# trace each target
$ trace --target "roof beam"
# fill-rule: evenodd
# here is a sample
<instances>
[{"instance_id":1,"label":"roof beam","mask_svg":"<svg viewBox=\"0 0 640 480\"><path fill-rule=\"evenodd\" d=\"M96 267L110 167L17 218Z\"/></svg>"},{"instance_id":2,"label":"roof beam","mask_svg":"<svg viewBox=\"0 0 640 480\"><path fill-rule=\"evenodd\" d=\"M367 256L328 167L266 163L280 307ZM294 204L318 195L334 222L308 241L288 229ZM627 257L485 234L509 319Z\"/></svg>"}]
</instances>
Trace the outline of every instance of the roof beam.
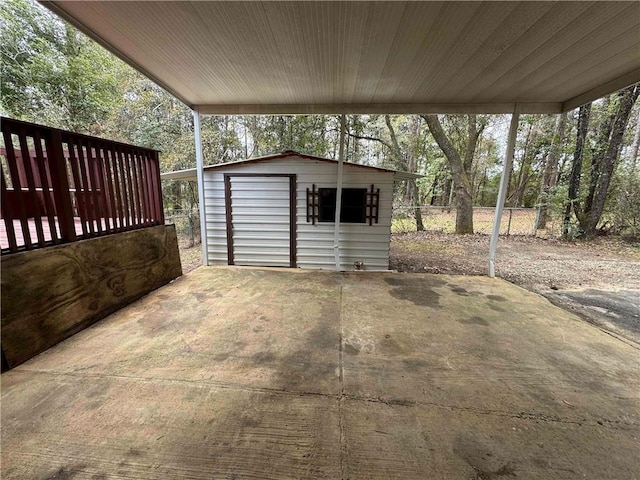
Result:
<instances>
[{"instance_id":1,"label":"roof beam","mask_svg":"<svg viewBox=\"0 0 640 480\"><path fill-rule=\"evenodd\" d=\"M597 87L591 90L566 101L562 105L562 112L566 112L598 99L634 84L640 82L640 68L632 71L618 78Z\"/></svg>"},{"instance_id":2,"label":"roof beam","mask_svg":"<svg viewBox=\"0 0 640 480\"><path fill-rule=\"evenodd\" d=\"M476 104L448 103L437 104L409 103L395 104L373 103L371 104L237 104L197 105L193 107L203 115L288 115L337 114L505 114L512 113L516 107L516 103L480 103ZM561 113L563 104L559 102L552 103L518 103L518 109L521 113L534 114L552 114Z\"/></svg>"}]
</instances>

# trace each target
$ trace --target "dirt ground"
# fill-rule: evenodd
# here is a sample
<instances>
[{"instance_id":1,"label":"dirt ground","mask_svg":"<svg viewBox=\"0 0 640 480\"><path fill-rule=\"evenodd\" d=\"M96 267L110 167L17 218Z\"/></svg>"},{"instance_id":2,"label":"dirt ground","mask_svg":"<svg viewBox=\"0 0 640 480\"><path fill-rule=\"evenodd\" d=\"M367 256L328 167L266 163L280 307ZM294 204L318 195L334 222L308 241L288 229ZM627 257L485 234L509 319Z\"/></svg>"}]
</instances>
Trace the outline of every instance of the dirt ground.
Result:
<instances>
[{"instance_id":1,"label":"dirt ground","mask_svg":"<svg viewBox=\"0 0 640 480\"><path fill-rule=\"evenodd\" d=\"M180 257L183 273L184 274L188 273L196 268L202 264L202 252L200 243L190 248L186 243L179 243L179 249Z\"/></svg>"},{"instance_id":2,"label":"dirt ground","mask_svg":"<svg viewBox=\"0 0 640 480\"><path fill-rule=\"evenodd\" d=\"M506 208L501 223L501 234L520 235L531 235L536 221L536 209L524 209ZM456 212L455 208L439 207L422 207L422 213L423 225L426 231L451 234L455 233ZM484 234L490 234L493 228L494 218L494 207L474 207L473 217L474 223L474 232ZM415 232L416 228L413 212L406 216L407 209L398 209L393 218L392 225L392 233L397 234ZM557 227L553 222L549 222L548 229L545 234L553 235Z\"/></svg>"},{"instance_id":3,"label":"dirt ground","mask_svg":"<svg viewBox=\"0 0 640 480\"><path fill-rule=\"evenodd\" d=\"M558 240L520 236L500 237L496 260L496 271L499 276L531 290L562 289L581 287L636 288L640 285L640 245L627 243L619 239L602 237L589 242L566 242ZM489 236L481 235L467 235L459 236L426 232L393 235L391 246L391 269L403 272L438 273L470 275L487 275Z\"/></svg>"}]
</instances>

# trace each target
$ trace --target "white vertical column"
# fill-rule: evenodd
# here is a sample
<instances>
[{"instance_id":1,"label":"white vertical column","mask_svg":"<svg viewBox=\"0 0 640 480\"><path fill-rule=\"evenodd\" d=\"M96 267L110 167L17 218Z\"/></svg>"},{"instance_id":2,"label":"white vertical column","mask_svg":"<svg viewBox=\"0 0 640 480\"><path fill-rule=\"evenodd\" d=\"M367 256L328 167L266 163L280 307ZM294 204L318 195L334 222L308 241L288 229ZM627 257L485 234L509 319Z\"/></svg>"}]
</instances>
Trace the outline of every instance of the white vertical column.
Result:
<instances>
[{"instance_id":1,"label":"white vertical column","mask_svg":"<svg viewBox=\"0 0 640 480\"><path fill-rule=\"evenodd\" d=\"M504 166L501 178L495 212L493 229L490 241L489 254L489 277L495 278L495 258L502 216L508 188L515 147L517 133L519 120L519 108L517 104L512 115L508 136L508 141L505 156Z\"/></svg>"},{"instance_id":2,"label":"white vertical column","mask_svg":"<svg viewBox=\"0 0 640 480\"><path fill-rule=\"evenodd\" d=\"M338 165L335 214L334 247L335 263L336 270L340 271L341 267L339 246L340 236L341 197L342 197L343 170L344 156L345 132L346 128L345 115L342 113L340 121L340 140Z\"/></svg>"},{"instance_id":3,"label":"white vertical column","mask_svg":"<svg viewBox=\"0 0 640 480\"><path fill-rule=\"evenodd\" d=\"M207 243L206 220L206 216L204 190L203 159L201 136L200 115L197 110L193 110L196 158L196 164L197 180L199 203L199 209L201 236L202 258L202 264L207 267L208 264L208 252Z\"/></svg>"}]
</instances>

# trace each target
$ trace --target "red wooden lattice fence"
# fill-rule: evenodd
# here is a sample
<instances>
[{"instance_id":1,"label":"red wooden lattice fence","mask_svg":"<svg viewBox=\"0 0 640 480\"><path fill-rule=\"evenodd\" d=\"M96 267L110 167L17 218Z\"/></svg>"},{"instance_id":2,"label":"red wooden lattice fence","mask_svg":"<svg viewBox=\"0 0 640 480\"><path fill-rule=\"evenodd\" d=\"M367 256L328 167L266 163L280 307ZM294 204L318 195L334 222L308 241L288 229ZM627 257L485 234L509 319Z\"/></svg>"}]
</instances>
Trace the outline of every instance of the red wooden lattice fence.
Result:
<instances>
[{"instance_id":1,"label":"red wooden lattice fence","mask_svg":"<svg viewBox=\"0 0 640 480\"><path fill-rule=\"evenodd\" d=\"M157 151L1 117L2 135L0 153L2 169L1 212L4 226L0 239L2 254L27 250L135 229L164 224L158 153Z\"/></svg>"}]
</instances>

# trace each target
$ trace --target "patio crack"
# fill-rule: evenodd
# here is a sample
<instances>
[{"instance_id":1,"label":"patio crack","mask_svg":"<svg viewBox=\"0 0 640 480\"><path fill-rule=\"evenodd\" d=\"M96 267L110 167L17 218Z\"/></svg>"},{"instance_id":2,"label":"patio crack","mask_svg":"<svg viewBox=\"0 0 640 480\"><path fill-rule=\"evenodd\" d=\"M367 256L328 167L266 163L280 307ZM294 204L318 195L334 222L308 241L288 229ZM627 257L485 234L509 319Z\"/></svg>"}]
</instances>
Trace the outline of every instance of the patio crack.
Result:
<instances>
[{"instance_id":1,"label":"patio crack","mask_svg":"<svg viewBox=\"0 0 640 480\"><path fill-rule=\"evenodd\" d=\"M636 428L640 427L640 423L615 420L604 418L582 418L576 419L564 418L548 414L531 412L513 412L443 404L438 403L357 395L345 393L341 376L339 393L330 393L286 390L274 388L256 387L228 382L145 377L113 374L99 374L57 371L26 368L22 367L19 371L45 375L62 376L66 377L104 379L109 378L127 381L138 381L158 383L167 383L188 384L203 387L210 387L237 390L265 394L299 397L311 397L333 399L338 401L341 454L341 467L344 479L346 474L347 466L347 454L346 429L343 416L344 403L348 400L367 403L382 404L393 407L411 407L421 406L438 408L453 411L463 411L478 415L485 415L551 423L568 424L580 426L590 426L627 427Z\"/></svg>"},{"instance_id":2,"label":"patio crack","mask_svg":"<svg viewBox=\"0 0 640 480\"><path fill-rule=\"evenodd\" d=\"M339 379L340 391L338 401L338 415L339 423L340 445L340 462L341 476L342 480L347 479L347 449L345 428L345 422L343 414L343 405L347 397L345 396L344 379L344 375L343 356L344 358L343 341L344 336L342 316L343 312L343 286L340 284L339 291L339 348Z\"/></svg>"},{"instance_id":3,"label":"patio crack","mask_svg":"<svg viewBox=\"0 0 640 480\"><path fill-rule=\"evenodd\" d=\"M336 399L340 399L341 394L307 391L299 391L275 388L263 387L255 387L248 385L230 382L219 381L153 377L146 377L133 375L107 374L93 373L74 371L59 371L25 368L21 368L19 371L44 375L64 376L68 377L94 379L115 379L129 381L137 381L153 383L185 384L197 386L244 391L257 393L303 397L318 397Z\"/></svg>"},{"instance_id":4,"label":"patio crack","mask_svg":"<svg viewBox=\"0 0 640 480\"><path fill-rule=\"evenodd\" d=\"M585 418L577 419L564 418L549 414L530 412L511 412L496 410L441 404L433 402L426 402L396 399L388 399L380 397L370 397L354 395L343 395L344 398L349 400L381 404L392 406L408 407L423 406L445 409L452 411L463 411L479 415L484 415L538 421L546 423L551 423L570 424L580 426L603 426L640 427L638 423L602 418L598 419L589 419Z\"/></svg>"}]
</instances>

